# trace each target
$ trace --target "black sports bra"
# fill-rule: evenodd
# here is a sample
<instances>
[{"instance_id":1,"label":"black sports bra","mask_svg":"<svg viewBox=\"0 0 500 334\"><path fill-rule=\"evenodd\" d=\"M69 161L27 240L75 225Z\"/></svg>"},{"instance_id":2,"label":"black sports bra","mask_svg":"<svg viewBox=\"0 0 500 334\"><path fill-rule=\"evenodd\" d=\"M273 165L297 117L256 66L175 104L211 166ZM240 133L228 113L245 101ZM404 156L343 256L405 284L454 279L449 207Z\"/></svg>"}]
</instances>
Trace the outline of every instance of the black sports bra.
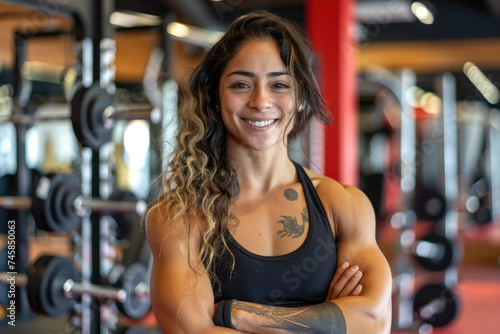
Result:
<instances>
[{"instance_id":1,"label":"black sports bra","mask_svg":"<svg viewBox=\"0 0 500 334\"><path fill-rule=\"evenodd\" d=\"M215 272L221 283L221 292L214 286L216 301L235 298L239 300L269 305L290 306L300 306L320 303L326 300L329 286L337 266L337 255L336 244L325 212L314 186L302 167L294 162L305 195L309 216L309 230L305 241L300 247L291 253L280 256L262 256L249 252L244 248L227 232L228 246L235 258L235 266L232 272L230 268L232 261L230 256L227 252L216 265Z\"/></svg>"}]
</instances>

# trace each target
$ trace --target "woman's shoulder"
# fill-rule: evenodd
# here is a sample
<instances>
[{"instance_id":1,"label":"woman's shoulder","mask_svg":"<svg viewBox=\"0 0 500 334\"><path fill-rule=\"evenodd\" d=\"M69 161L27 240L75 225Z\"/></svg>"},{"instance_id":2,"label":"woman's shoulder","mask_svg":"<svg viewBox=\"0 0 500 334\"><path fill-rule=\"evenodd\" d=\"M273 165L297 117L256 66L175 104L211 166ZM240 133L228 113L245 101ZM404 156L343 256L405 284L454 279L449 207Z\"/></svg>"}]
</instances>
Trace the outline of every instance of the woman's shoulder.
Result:
<instances>
[{"instance_id":1,"label":"woman's shoulder","mask_svg":"<svg viewBox=\"0 0 500 334\"><path fill-rule=\"evenodd\" d=\"M182 215L178 217L173 216L167 212L160 206L157 205L148 211L145 221L145 228L147 239L153 253L160 254L177 249L187 250L188 246L196 245L199 237L199 228L198 219L187 214ZM192 238L195 242L189 243L188 238Z\"/></svg>"},{"instance_id":2,"label":"woman's shoulder","mask_svg":"<svg viewBox=\"0 0 500 334\"><path fill-rule=\"evenodd\" d=\"M336 212L337 213L345 211L349 209L354 209L368 205L370 205L368 198L360 189L354 186L342 184L336 180L308 169L304 168L308 176L311 180L321 201L325 207Z\"/></svg>"}]
</instances>

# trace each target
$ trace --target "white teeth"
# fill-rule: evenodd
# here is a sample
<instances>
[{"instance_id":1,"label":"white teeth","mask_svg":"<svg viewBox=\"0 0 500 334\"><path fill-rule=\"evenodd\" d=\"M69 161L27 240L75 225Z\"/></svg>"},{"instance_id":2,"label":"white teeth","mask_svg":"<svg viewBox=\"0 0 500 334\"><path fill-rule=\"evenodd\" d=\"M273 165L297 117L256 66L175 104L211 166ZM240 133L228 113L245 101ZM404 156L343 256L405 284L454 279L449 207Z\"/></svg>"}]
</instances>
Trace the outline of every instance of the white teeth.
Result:
<instances>
[{"instance_id":1,"label":"white teeth","mask_svg":"<svg viewBox=\"0 0 500 334\"><path fill-rule=\"evenodd\" d=\"M260 127L268 126L269 125L275 122L275 120L263 121L252 122L252 121L244 119L245 122L253 126Z\"/></svg>"}]
</instances>

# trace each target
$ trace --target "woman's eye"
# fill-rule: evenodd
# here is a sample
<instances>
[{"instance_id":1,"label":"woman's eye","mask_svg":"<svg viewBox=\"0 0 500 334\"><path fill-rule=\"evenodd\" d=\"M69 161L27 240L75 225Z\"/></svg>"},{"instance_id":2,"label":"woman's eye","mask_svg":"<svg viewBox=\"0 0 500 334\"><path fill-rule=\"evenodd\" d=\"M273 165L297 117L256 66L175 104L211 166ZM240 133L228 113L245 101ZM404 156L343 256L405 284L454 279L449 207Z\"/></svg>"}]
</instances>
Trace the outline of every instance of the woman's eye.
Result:
<instances>
[{"instance_id":1,"label":"woman's eye","mask_svg":"<svg viewBox=\"0 0 500 334\"><path fill-rule=\"evenodd\" d=\"M241 82L237 82L233 84L232 83L231 88L246 88L249 86L246 84Z\"/></svg>"},{"instance_id":2,"label":"woman's eye","mask_svg":"<svg viewBox=\"0 0 500 334\"><path fill-rule=\"evenodd\" d=\"M290 86L288 84L284 83L275 83L273 86L273 88L289 88Z\"/></svg>"}]
</instances>

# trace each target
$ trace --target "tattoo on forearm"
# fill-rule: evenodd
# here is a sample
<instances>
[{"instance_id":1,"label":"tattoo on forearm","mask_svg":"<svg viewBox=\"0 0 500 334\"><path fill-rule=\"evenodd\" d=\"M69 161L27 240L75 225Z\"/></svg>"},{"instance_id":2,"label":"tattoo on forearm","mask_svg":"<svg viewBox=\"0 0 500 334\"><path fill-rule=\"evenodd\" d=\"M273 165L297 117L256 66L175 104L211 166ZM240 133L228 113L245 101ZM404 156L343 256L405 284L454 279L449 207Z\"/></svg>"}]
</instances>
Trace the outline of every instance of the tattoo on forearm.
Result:
<instances>
[{"instance_id":1,"label":"tattoo on forearm","mask_svg":"<svg viewBox=\"0 0 500 334\"><path fill-rule=\"evenodd\" d=\"M262 327L287 330L290 333L319 333L324 334L328 333L335 334L346 334L346 326L345 319L339 307L334 302L327 302L325 303L303 307L279 307L263 305L251 305L244 303L237 303L233 304L233 308L257 315L263 318L259 325Z\"/></svg>"},{"instance_id":2,"label":"tattoo on forearm","mask_svg":"<svg viewBox=\"0 0 500 334\"><path fill-rule=\"evenodd\" d=\"M283 229L277 232L282 238L286 236L294 238L300 237L304 232L306 223L309 223L309 218L308 214L307 207L304 207L301 213L302 221L301 225L298 224L296 217L290 216L280 216L285 219L276 222L283 224Z\"/></svg>"}]
</instances>

